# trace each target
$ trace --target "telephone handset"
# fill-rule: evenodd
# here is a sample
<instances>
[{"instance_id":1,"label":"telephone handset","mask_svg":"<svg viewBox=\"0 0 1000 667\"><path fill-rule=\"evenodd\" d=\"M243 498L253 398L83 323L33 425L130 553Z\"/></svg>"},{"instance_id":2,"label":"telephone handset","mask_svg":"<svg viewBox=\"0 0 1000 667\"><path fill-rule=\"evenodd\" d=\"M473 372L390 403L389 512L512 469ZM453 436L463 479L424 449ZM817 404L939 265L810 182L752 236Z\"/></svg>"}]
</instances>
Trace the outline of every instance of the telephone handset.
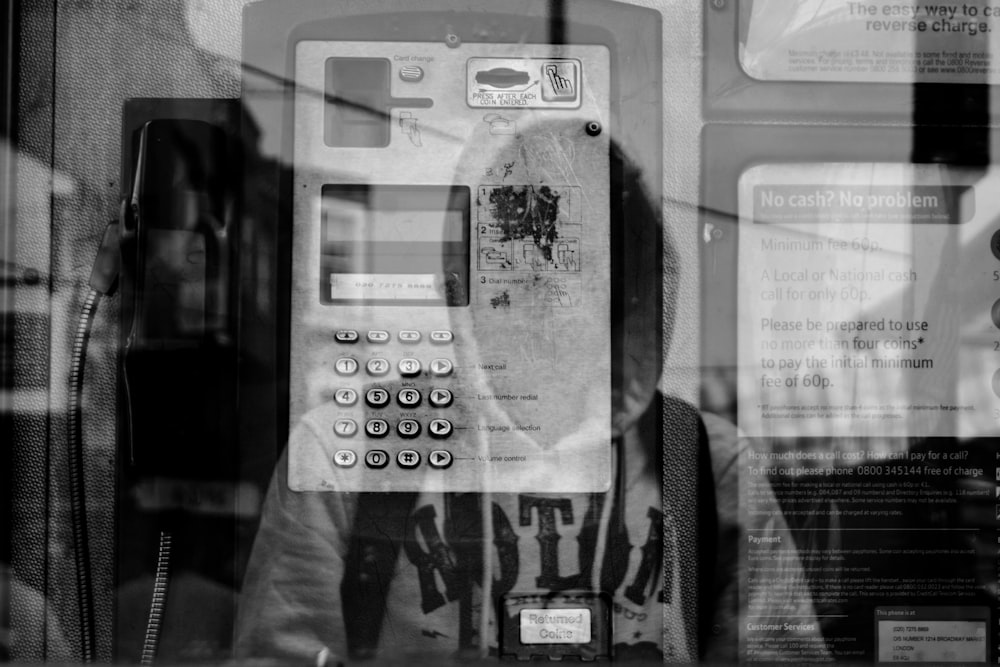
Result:
<instances>
[{"instance_id":1,"label":"telephone handset","mask_svg":"<svg viewBox=\"0 0 1000 667\"><path fill-rule=\"evenodd\" d=\"M160 118L147 121L132 136L134 150L128 196L124 198L121 234L122 244L122 307L123 439L128 443L127 462L141 474L185 477L217 476L232 458L231 426L235 391L234 226L233 210L234 192L228 163L232 149L224 130L203 120Z\"/></svg>"},{"instance_id":2,"label":"telephone handset","mask_svg":"<svg viewBox=\"0 0 1000 667\"><path fill-rule=\"evenodd\" d=\"M274 374L287 382L287 395L278 396L278 421L288 423L290 488L299 491L600 491L609 488L617 380L627 344L613 335L612 321L635 305L620 290L625 272L659 276L659 258L641 254L638 267L623 244L622 183L612 172L612 141L624 143L624 120L643 146L659 145L659 106L626 101L632 73L616 69L627 34L614 31L646 11L610 3L576 3L555 34L542 17L490 14L486 3L467 12L393 12L395 31L386 29L388 6L371 6L367 15L305 5L293 16L280 16L276 5L264 3L247 8L244 101L256 120L270 129L282 128L283 158L290 165L279 213L289 237L279 236L278 268L290 267L276 296L291 295L289 308L275 319L288 324ZM268 72L285 71L290 81L276 106ZM276 40L287 37L284 61L276 53Z\"/></svg>"}]
</instances>

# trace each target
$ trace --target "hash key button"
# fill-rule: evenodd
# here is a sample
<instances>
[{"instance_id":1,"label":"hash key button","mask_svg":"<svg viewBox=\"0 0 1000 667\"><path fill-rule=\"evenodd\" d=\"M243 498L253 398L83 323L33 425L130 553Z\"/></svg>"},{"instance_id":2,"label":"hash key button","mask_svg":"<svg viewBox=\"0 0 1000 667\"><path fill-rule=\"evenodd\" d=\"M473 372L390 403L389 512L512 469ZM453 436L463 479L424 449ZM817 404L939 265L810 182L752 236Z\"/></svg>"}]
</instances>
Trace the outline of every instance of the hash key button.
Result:
<instances>
[{"instance_id":1,"label":"hash key button","mask_svg":"<svg viewBox=\"0 0 1000 667\"><path fill-rule=\"evenodd\" d=\"M420 465L420 455L418 452L411 450L402 450L397 455L397 464L402 468L410 469L415 468Z\"/></svg>"},{"instance_id":2,"label":"hash key button","mask_svg":"<svg viewBox=\"0 0 1000 667\"><path fill-rule=\"evenodd\" d=\"M439 439L448 438L452 433L453 427L450 421L443 419L433 419L429 425L429 432L431 437Z\"/></svg>"}]
</instances>

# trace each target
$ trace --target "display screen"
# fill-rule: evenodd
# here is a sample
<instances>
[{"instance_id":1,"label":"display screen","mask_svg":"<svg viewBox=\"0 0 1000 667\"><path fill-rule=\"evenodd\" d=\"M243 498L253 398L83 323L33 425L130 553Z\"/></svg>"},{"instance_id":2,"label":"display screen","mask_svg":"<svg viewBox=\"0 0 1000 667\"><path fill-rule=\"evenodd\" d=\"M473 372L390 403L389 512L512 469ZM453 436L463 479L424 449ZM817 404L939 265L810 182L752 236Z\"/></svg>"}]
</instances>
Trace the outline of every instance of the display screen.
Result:
<instances>
[{"instance_id":1,"label":"display screen","mask_svg":"<svg viewBox=\"0 0 1000 667\"><path fill-rule=\"evenodd\" d=\"M465 306L469 304L470 192L467 187L379 185L326 185L322 189L320 301L325 304L358 303Z\"/></svg>"}]
</instances>

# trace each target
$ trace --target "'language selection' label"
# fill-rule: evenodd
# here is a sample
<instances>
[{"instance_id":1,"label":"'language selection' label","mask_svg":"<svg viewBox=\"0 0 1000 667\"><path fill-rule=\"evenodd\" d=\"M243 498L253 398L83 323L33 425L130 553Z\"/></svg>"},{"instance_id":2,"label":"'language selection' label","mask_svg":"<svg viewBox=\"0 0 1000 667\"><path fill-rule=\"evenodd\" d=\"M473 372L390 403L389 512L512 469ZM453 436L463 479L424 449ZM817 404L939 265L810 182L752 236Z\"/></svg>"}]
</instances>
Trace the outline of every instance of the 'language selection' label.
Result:
<instances>
[{"instance_id":1,"label":"'language selection' label","mask_svg":"<svg viewBox=\"0 0 1000 667\"><path fill-rule=\"evenodd\" d=\"M996 296L995 268L1000 268L990 249L991 221L977 210L988 210L993 201L977 207L975 200L998 186L1000 172L965 173L936 165L838 164L762 165L749 169L740 178L737 307L740 426L752 436L973 436L996 432L993 413L1000 405L1000 397L991 388L992 375L1000 363L993 342L1000 334L990 315Z\"/></svg>"},{"instance_id":2,"label":"'language selection' label","mask_svg":"<svg viewBox=\"0 0 1000 667\"><path fill-rule=\"evenodd\" d=\"M806 0L790 3L780 0L753 0L751 8L743 14L741 64L749 75L762 80L836 81L901 83L922 82L949 83L1000 83L1000 66L996 54L1000 48L1000 7L985 0L971 0L962 3L900 0Z\"/></svg>"}]
</instances>

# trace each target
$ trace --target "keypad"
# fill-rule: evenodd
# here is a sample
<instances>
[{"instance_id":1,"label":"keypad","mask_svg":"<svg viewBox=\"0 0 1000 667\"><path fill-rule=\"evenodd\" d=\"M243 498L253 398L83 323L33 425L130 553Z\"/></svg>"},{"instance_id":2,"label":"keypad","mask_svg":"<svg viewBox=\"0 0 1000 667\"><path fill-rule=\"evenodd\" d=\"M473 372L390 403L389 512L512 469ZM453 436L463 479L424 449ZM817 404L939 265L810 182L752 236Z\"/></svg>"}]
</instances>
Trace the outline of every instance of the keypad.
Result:
<instances>
[{"instance_id":1,"label":"keypad","mask_svg":"<svg viewBox=\"0 0 1000 667\"><path fill-rule=\"evenodd\" d=\"M455 367L447 346L454 342L454 333L448 330L421 331L414 329L402 329L398 331L343 329L335 332L336 343L346 346L334 360L334 370L343 380L333 393L333 403L340 410L333 429L336 436L345 439L362 437L372 445L378 440L389 438L384 449L368 448L360 441L361 452L340 448L334 452L334 463L341 467L352 467L363 459L365 467L376 470L387 467L394 459L399 468L414 469L425 463L434 469L445 469L453 464L452 454L446 450L396 449L405 441L413 448L423 438L429 437L439 441L451 437L455 428L451 419L430 417L451 415L450 412L428 412L450 408L456 399L447 379L455 374ZM353 346L346 355L348 345Z\"/></svg>"}]
</instances>

